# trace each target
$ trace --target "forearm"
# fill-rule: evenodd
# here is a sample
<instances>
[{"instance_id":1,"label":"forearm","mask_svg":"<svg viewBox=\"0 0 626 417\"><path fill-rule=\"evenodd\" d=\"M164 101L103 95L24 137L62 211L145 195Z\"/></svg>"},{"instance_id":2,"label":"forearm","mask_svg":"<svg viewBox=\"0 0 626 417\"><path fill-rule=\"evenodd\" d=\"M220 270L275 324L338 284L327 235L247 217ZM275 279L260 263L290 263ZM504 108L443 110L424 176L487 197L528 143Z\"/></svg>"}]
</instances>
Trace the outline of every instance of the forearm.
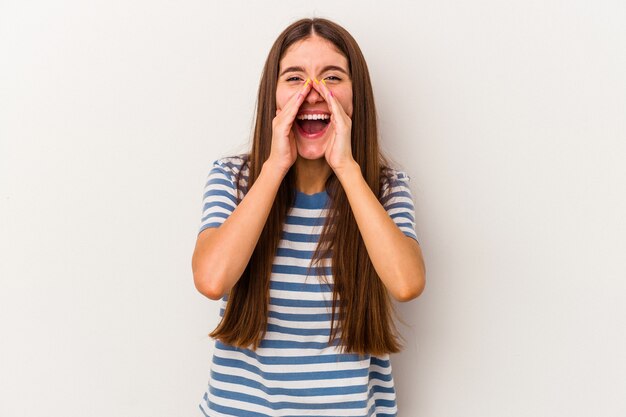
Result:
<instances>
[{"instance_id":1,"label":"forearm","mask_svg":"<svg viewBox=\"0 0 626 417\"><path fill-rule=\"evenodd\" d=\"M345 191L357 224L373 266L384 284L393 297L400 301L407 301L418 296L424 288L425 276L425 269L420 247L415 240L405 235L397 226L371 190L362 175L358 163L336 173Z\"/></svg>"},{"instance_id":2,"label":"forearm","mask_svg":"<svg viewBox=\"0 0 626 417\"><path fill-rule=\"evenodd\" d=\"M199 291L213 299L219 299L234 286L244 271L252 255L265 224L283 178L285 174L266 161L259 176L239 204L222 225L215 229L205 237L200 233L197 241L192 260L194 280Z\"/></svg>"}]
</instances>

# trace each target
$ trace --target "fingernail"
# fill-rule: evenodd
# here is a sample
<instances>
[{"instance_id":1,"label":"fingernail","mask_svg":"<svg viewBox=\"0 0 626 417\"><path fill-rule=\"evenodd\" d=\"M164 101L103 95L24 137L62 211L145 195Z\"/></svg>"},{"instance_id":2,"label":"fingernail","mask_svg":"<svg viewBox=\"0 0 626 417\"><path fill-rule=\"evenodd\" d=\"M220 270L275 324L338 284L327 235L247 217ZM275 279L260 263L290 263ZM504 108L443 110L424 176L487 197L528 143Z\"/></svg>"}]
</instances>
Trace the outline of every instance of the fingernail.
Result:
<instances>
[{"instance_id":1,"label":"fingernail","mask_svg":"<svg viewBox=\"0 0 626 417\"><path fill-rule=\"evenodd\" d=\"M326 87L326 83L324 79L322 79L321 81Z\"/></svg>"},{"instance_id":2,"label":"fingernail","mask_svg":"<svg viewBox=\"0 0 626 417\"><path fill-rule=\"evenodd\" d=\"M309 82L310 82L310 78L307 78L306 82L305 83L305 87L308 86Z\"/></svg>"},{"instance_id":3,"label":"fingernail","mask_svg":"<svg viewBox=\"0 0 626 417\"><path fill-rule=\"evenodd\" d=\"M316 84L319 84L319 82L316 77L314 80Z\"/></svg>"},{"instance_id":4,"label":"fingernail","mask_svg":"<svg viewBox=\"0 0 626 417\"><path fill-rule=\"evenodd\" d=\"M334 95L332 91L330 90L329 89L329 93L331 97L334 97Z\"/></svg>"}]
</instances>

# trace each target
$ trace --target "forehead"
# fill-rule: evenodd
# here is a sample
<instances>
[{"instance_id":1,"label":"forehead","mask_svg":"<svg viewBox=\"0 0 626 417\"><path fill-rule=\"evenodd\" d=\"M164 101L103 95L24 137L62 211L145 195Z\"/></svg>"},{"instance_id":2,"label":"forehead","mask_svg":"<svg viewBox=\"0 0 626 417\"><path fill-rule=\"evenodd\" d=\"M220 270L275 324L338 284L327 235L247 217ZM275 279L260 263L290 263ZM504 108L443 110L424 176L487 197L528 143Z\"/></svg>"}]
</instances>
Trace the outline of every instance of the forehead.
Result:
<instances>
[{"instance_id":1,"label":"forehead","mask_svg":"<svg viewBox=\"0 0 626 417\"><path fill-rule=\"evenodd\" d=\"M348 63L347 59L337 48L332 42L318 36L313 36L308 38L294 43L287 49L280 61L280 70L290 66L300 66L311 69L321 68L328 65L335 65L343 67L348 72Z\"/></svg>"}]
</instances>

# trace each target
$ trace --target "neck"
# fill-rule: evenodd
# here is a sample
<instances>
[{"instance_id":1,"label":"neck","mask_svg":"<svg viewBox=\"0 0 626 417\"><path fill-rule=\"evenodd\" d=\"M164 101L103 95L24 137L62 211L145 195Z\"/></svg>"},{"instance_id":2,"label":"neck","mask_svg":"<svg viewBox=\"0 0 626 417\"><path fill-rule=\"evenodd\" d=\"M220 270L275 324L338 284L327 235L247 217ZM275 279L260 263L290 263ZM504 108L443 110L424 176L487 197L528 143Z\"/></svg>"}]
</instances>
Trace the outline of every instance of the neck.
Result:
<instances>
[{"instance_id":1,"label":"neck","mask_svg":"<svg viewBox=\"0 0 626 417\"><path fill-rule=\"evenodd\" d=\"M296 169L296 188L301 192L308 194L313 194L321 192L325 190L325 183L327 179L331 174L332 170L326 161L324 157L314 160L312 160L301 158L299 154L295 163Z\"/></svg>"}]
</instances>

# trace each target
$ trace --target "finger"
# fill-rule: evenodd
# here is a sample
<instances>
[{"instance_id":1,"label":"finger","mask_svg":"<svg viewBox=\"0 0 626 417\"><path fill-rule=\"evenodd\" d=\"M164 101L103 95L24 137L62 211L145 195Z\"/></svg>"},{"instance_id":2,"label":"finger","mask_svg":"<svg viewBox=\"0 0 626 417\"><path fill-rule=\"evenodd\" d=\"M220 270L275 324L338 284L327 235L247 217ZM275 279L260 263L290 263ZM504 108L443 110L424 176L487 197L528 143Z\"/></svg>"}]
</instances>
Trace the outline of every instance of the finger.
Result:
<instances>
[{"instance_id":1,"label":"finger","mask_svg":"<svg viewBox=\"0 0 626 417\"><path fill-rule=\"evenodd\" d=\"M329 91L331 91L327 88L324 89L325 85L325 81L323 80L319 81L316 79L313 80L315 81L311 83L313 88L330 104L330 100Z\"/></svg>"},{"instance_id":2,"label":"finger","mask_svg":"<svg viewBox=\"0 0 626 417\"><path fill-rule=\"evenodd\" d=\"M281 111L285 113L284 117L294 119L301 105L308 93L313 83L308 78L304 85L288 100L286 104Z\"/></svg>"},{"instance_id":3,"label":"finger","mask_svg":"<svg viewBox=\"0 0 626 417\"><path fill-rule=\"evenodd\" d=\"M331 120L334 124L338 120L344 121L348 118L347 114L343 108L341 104L334 95L332 91L327 86L325 80L320 80L322 81L314 86L316 90L320 92L325 99L329 105L332 115Z\"/></svg>"}]
</instances>

